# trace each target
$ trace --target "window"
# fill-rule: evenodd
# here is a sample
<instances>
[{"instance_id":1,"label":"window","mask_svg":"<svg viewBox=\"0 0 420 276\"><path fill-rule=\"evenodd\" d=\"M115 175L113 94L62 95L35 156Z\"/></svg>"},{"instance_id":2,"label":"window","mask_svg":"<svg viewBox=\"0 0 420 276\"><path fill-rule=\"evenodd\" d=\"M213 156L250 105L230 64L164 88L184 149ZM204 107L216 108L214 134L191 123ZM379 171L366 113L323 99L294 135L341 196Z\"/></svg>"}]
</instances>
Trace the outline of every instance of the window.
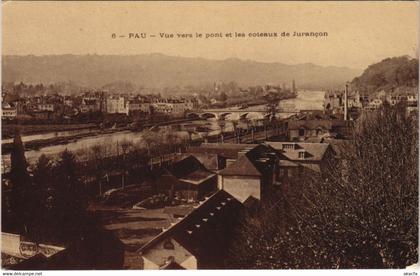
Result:
<instances>
[{"instance_id":1,"label":"window","mask_svg":"<svg viewBox=\"0 0 420 276\"><path fill-rule=\"evenodd\" d=\"M295 148L295 144L291 143L289 144L283 144L282 148L285 149L294 149Z\"/></svg>"},{"instance_id":2,"label":"window","mask_svg":"<svg viewBox=\"0 0 420 276\"><path fill-rule=\"evenodd\" d=\"M300 128L299 131L299 136L304 136L305 134L305 129L304 128Z\"/></svg>"},{"instance_id":3,"label":"window","mask_svg":"<svg viewBox=\"0 0 420 276\"><path fill-rule=\"evenodd\" d=\"M298 155L299 159L304 159L305 157L305 152L303 151L299 152Z\"/></svg>"},{"instance_id":4,"label":"window","mask_svg":"<svg viewBox=\"0 0 420 276\"><path fill-rule=\"evenodd\" d=\"M321 133L322 135L322 128L318 127L316 130L316 134L318 137Z\"/></svg>"}]
</instances>

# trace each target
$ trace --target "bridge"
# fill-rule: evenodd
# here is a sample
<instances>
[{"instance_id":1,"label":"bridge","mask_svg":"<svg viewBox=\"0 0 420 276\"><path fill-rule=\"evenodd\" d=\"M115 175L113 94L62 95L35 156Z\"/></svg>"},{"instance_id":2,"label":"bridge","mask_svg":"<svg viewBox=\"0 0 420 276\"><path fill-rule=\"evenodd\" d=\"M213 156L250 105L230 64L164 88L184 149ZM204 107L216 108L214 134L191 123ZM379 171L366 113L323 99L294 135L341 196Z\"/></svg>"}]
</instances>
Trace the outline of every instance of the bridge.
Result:
<instances>
[{"instance_id":1,"label":"bridge","mask_svg":"<svg viewBox=\"0 0 420 276\"><path fill-rule=\"evenodd\" d=\"M187 118L191 119L196 118L205 119L214 118L218 120L224 120L227 118L234 120L247 119L264 119L269 117L270 115L265 107L266 106L257 106L255 107L251 107L242 109L236 108L207 109L201 110L192 111L187 113ZM277 114L282 115L290 116L299 113L299 110L289 109L278 110Z\"/></svg>"}]
</instances>

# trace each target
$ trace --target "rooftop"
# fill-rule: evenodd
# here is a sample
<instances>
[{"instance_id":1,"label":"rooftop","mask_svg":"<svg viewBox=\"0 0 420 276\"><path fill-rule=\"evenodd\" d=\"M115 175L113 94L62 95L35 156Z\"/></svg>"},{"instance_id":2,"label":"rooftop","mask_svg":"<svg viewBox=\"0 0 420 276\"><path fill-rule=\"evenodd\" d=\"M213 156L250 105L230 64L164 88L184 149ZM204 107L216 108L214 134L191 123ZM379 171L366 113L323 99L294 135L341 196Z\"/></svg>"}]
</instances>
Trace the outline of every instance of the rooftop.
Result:
<instances>
[{"instance_id":1,"label":"rooftop","mask_svg":"<svg viewBox=\"0 0 420 276\"><path fill-rule=\"evenodd\" d=\"M324 157L330 145L326 143L306 143L284 142L266 142L265 144L269 145L273 148L278 151L289 160L300 160L299 155L299 150L305 150L306 153L305 160L314 161L321 161ZM286 144L292 144L296 147L291 149L282 147Z\"/></svg>"},{"instance_id":2,"label":"rooftop","mask_svg":"<svg viewBox=\"0 0 420 276\"><path fill-rule=\"evenodd\" d=\"M202 152L196 153L190 153L182 154L181 156L181 160L187 157L192 155L193 156L205 166L208 170L215 171L219 169L218 162L219 155L217 154Z\"/></svg>"},{"instance_id":3,"label":"rooftop","mask_svg":"<svg viewBox=\"0 0 420 276\"><path fill-rule=\"evenodd\" d=\"M224 169L219 172L222 175L232 175L251 176L256 176L258 177L262 175L260 172L254 165L246 155L241 155L236 162L234 162L229 165Z\"/></svg>"},{"instance_id":4,"label":"rooftop","mask_svg":"<svg viewBox=\"0 0 420 276\"><path fill-rule=\"evenodd\" d=\"M198 185L216 175L206 170L200 169L197 170L179 179L181 181L187 182L189 183Z\"/></svg>"},{"instance_id":5,"label":"rooftop","mask_svg":"<svg viewBox=\"0 0 420 276\"><path fill-rule=\"evenodd\" d=\"M259 145L257 144L245 144L223 143L204 143L200 145L202 146L194 147L190 147L188 150L189 153L198 153L217 154L222 157L229 159L237 159L238 157L238 152L245 149L251 149Z\"/></svg>"},{"instance_id":6,"label":"rooftop","mask_svg":"<svg viewBox=\"0 0 420 276\"><path fill-rule=\"evenodd\" d=\"M218 237L223 238L222 233L216 234L222 225L223 232L228 231L232 222L233 218L237 217L240 210L244 208L242 204L225 191L220 190L204 201L198 206L188 215L157 236L141 248L138 252L143 254L165 239L171 238L178 242L195 256L205 254L207 247L218 246Z\"/></svg>"}]
</instances>

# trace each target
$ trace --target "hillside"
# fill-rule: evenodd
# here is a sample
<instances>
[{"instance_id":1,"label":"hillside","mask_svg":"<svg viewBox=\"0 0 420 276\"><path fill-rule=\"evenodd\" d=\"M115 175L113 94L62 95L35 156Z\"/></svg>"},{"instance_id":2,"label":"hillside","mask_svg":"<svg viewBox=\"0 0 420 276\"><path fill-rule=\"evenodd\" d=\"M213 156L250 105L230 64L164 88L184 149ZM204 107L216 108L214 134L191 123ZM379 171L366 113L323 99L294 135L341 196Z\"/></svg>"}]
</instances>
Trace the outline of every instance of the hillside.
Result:
<instances>
[{"instance_id":1,"label":"hillside","mask_svg":"<svg viewBox=\"0 0 420 276\"><path fill-rule=\"evenodd\" d=\"M361 76L354 78L351 84L354 89L365 93L372 94L381 90L388 92L399 90L412 90L418 86L419 63L417 59L414 59L407 56L403 56L401 57L396 57L384 59L380 62L371 65L363 72Z\"/></svg>"},{"instance_id":2,"label":"hillside","mask_svg":"<svg viewBox=\"0 0 420 276\"><path fill-rule=\"evenodd\" d=\"M70 81L85 87L101 87L110 83L131 83L138 86L157 88L192 85L197 86L211 84L216 81L227 82L234 81L242 86L285 83L290 85L294 78L298 87L307 89L324 88L334 88L355 77L360 71L343 67L324 67L309 63L296 65L289 65L278 63L267 63L236 59L215 60L196 58L173 57L160 54L150 54L148 55L122 56L111 55L107 56L97 55L67 55L45 56L4 56L2 65L3 73L3 82L46 83L66 82Z\"/></svg>"}]
</instances>

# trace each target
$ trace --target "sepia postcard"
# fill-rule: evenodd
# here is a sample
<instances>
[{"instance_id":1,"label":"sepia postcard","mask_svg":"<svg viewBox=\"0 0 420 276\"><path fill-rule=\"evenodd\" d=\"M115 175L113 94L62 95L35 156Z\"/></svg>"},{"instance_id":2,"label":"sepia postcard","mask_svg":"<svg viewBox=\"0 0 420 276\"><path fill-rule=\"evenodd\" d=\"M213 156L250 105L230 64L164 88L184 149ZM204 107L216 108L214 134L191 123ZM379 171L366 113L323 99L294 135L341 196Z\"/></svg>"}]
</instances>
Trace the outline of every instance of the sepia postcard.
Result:
<instances>
[{"instance_id":1,"label":"sepia postcard","mask_svg":"<svg viewBox=\"0 0 420 276\"><path fill-rule=\"evenodd\" d=\"M313 269L341 271L350 269L394 272L399 275L417 276L419 247L418 176L419 1L202 1L145 1L2 1L1 109L1 266L3 275L49 275L71 270L87 271L98 270L175 270L252 269L315 273Z\"/></svg>"}]
</instances>

